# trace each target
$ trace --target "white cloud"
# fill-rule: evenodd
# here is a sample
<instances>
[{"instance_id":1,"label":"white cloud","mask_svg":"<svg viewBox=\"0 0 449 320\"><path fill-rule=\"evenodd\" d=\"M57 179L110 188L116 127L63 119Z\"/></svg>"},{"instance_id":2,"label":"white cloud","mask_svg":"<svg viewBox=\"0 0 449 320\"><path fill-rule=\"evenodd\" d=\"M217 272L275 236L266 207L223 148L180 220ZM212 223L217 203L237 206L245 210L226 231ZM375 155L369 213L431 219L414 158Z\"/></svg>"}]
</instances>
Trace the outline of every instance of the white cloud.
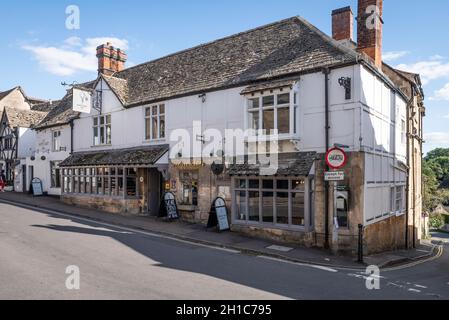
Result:
<instances>
[{"instance_id":1,"label":"white cloud","mask_svg":"<svg viewBox=\"0 0 449 320\"><path fill-rule=\"evenodd\" d=\"M100 45L108 42L112 43L115 47L125 50L129 49L128 41L125 39L114 38L110 37L88 38L84 40L77 37L71 37L63 41L63 44L59 46L48 46L26 45L21 48L31 52L42 68L48 72L60 76L69 76L79 72L95 72L97 68L96 47Z\"/></svg>"},{"instance_id":2,"label":"white cloud","mask_svg":"<svg viewBox=\"0 0 449 320\"><path fill-rule=\"evenodd\" d=\"M447 83L444 87L436 91L435 90L434 96L429 99L431 100L448 100L449 102L449 83Z\"/></svg>"},{"instance_id":3,"label":"white cloud","mask_svg":"<svg viewBox=\"0 0 449 320\"><path fill-rule=\"evenodd\" d=\"M444 117L444 118L449 119L449 114L445 116Z\"/></svg>"},{"instance_id":4,"label":"white cloud","mask_svg":"<svg viewBox=\"0 0 449 320\"><path fill-rule=\"evenodd\" d=\"M393 61L403 57L410 53L408 52L410 51L390 51L392 52L387 52L383 53L383 60L388 61Z\"/></svg>"},{"instance_id":5,"label":"white cloud","mask_svg":"<svg viewBox=\"0 0 449 320\"><path fill-rule=\"evenodd\" d=\"M437 146L441 147L445 146L449 146L449 132L432 132L424 135L424 141L425 139L427 145L433 146Z\"/></svg>"},{"instance_id":6,"label":"white cloud","mask_svg":"<svg viewBox=\"0 0 449 320\"><path fill-rule=\"evenodd\" d=\"M411 72L417 73L421 75L421 78L424 85L428 84L430 81L442 78L449 78L449 62L445 63L441 60L436 60L431 58L426 61L422 61L412 64L401 64L395 67L398 69Z\"/></svg>"}]
</instances>

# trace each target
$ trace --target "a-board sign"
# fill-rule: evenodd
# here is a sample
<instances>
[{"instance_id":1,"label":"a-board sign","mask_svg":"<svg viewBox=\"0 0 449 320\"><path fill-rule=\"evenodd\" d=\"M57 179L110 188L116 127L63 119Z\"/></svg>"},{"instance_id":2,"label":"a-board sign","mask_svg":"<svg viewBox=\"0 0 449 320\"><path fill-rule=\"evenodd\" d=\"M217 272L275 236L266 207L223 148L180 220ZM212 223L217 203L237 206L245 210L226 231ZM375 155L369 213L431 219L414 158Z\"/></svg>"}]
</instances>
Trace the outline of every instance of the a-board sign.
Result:
<instances>
[{"instance_id":1,"label":"a-board sign","mask_svg":"<svg viewBox=\"0 0 449 320\"><path fill-rule=\"evenodd\" d=\"M43 190L42 181L38 178L34 178L31 183L32 186L33 196L43 196Z\"/></svg>"},{"instance_id":2,"label":"a-board sign","mask_svg":"<svg viewBox=\"0 0 449 320\"><path fill-rule=\"evenodd\" d=\"M169 217L167 218L171 220L174 219L178 219L179 217L178 207L177 206L176 199L173 193L169 192L168 192L164 194L163 199L162 207L163 214L160 216L164 216Z\"/></svg>"},{"instance_id":3,"label":"a-board sign","mask_svg":"<svg viewBox=\"0 0 449 320\"><path fill-rule=\"evenodd\" d=\"M226 205L226 203L224 199L220 197L219 197L214 200L210 211L209 218L207 228L211 228L219 226L218 227L219 232L223 231L230 230L230 227L228 219L228 211Z\"/></svg>"}]
</instances>

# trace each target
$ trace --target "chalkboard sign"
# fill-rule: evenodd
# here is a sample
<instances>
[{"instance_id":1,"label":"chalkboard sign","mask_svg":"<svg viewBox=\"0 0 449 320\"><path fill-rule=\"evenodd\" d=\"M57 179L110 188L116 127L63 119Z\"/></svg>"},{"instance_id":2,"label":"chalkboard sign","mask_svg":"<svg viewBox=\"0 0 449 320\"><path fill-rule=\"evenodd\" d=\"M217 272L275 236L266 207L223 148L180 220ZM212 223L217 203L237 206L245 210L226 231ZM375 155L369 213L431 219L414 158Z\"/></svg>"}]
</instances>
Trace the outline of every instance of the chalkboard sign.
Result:
<instances>
[{"instance_id":1,"label":"chalkboard sign","mask_svg":"<svg viewBox=\"0 0 449 320\"><path fill-rule=\"evenodd\" d=\"M175 219L179 219L179 214L174 194L170 192L166 192L163 197L162 206L160 214L160 218L164 216L171 220Z\"/></svg>"},{"instance_id":2,"label":"chalkboard sign","mask_svg":"<svg viewBox=\"0 0 449 320\"><path fill-rule=\"evenodd\" d=\"M38 178L34 178L31 183L32 186L33 196L43 196L43 190L42 181Z\"/></svg>"},{"instance_id":3,"label":"chalkboard sign","mask_svg":"<svg viewBox=\"0 0 449 320\"><path fill-rule=\"evenodd\" d=\"M219 197L214 200L214 201L211 208L208 223L207 228L210 228L218 226L218 229L220 232L230 230L230 228L228 218L228 212L225 201L223 198Z\"/></svg>"}]
</instances>

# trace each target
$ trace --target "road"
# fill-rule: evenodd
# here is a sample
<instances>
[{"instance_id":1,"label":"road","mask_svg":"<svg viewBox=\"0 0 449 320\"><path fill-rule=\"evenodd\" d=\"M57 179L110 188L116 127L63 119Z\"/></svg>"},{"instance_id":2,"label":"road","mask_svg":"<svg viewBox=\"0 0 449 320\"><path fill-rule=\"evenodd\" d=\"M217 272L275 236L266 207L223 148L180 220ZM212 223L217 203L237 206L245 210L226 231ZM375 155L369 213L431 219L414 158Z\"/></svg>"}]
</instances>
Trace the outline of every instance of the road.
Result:
<instances>
[{"instance_id":1,"label":"road","mask_svg":"<svg viewBox=\"0 0 449 320\"><path fill-rule=\"evenodd\" d=\"M441 258L409 268L382 272L380 276L380 290L367 290L365 277L360 271L354 270L323 268L319 266L303 265L242 254L238 252L203 246L138 231L120 228L83 219L74 218L54 213L46 213L0 203L0 299L179 299L183 300L202 299L235 300L252 299L449 299L449 256L445 252ZM80 273L80 290L68 290L65 281L72 274L66 274L67 266L78 266Z\"/></svg>"}]
</instances>

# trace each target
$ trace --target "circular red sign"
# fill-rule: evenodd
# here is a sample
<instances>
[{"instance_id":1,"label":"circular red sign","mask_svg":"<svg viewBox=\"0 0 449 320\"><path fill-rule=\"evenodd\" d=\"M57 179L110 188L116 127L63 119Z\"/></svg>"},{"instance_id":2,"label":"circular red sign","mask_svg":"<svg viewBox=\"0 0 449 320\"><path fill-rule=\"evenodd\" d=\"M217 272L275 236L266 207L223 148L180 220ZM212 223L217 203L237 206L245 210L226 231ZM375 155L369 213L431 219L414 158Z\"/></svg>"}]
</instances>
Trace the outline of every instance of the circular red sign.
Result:
<instances>
[{"instance_id":1,"label":"circular red sign","mask_svg":"<svg viewBox=\"0 0 449 320\"><path fill-rule=\"evenodd\" d=\"M347 161L347 156L344 150L336 147L331 149L326 153L326 164L332 169L338 169L342 168L346 165Z\"/></svg>"}]
</instances>

